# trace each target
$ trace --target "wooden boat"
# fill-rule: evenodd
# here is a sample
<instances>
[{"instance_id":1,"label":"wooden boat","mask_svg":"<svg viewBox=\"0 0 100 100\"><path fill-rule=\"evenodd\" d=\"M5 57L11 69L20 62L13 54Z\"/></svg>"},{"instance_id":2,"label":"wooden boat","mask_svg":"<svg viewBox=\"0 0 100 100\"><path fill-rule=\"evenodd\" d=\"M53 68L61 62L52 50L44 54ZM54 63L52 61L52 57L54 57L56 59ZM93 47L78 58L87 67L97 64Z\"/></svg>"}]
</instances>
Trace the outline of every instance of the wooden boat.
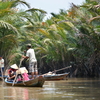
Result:
<instances>
[{"instance_id":1,"label":"wooden boat","mask_svg":"<svg viewBox=\"0 0 100 100\"><path fill-rule=\"evenodd\" d=\"M28 80L29 81L21 81L15 82L13 86L18 86L31 87L42 87L45 81L44 77L42 76L38 76L37 78ZM14 81L8 81L6 77L5 81L6 85L11 86L12 86L13 82Z\"/></svg>"},{"instance_id":2,"label":"wooden boat","mask_svg":"<svg viewBox=\"0 0 100 100\"><path fill-rule=\"evenodd\" d=\"M62 74L50 74L52 75L46 74L44 75L44 79L47 81L60 80L66 79L69 74L70 73L64 73Z\"/></svg>"},{"instance_id":3,"label":"wooden boat","mask_svg":"<svg viewBox=\"0 0 100 100\"><path fill-rule=\"evenodd\" d=\"M49 72L45 74L43 74L43 75L46 81L57 80L61 80L66 79L69 74L69 73L56 74L55 73L62 70L67 69L73 67L71 66L67 66L67 67L56 70L52 71L53 72Z\"/></svg>"}]
</instances>

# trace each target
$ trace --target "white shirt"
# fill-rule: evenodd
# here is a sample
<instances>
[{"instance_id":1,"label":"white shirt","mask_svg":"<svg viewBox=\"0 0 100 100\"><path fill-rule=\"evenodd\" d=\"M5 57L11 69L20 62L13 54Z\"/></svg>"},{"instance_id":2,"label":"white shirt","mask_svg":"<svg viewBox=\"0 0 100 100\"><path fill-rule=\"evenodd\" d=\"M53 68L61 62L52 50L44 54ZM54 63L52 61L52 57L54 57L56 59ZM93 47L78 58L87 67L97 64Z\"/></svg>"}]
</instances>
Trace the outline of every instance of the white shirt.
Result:
<instances>
[{"instance_id":1,"label":"white shirt","mask_svg":"<svg viewBox=\"0 0 100 100\"><path fill-rule=\"evenodd\" d=\"M0 59L0 68L3 68L4 66L4 59Z\"/></svg>"},{"instance_id":2,"label":"white shirt","mask_svg":"<svg viewBox=\"0 0 100 100\"><path fill-rule=\"evenodd\" d=\"M36 58L35 54L34 49L31 48L27 50L26 55L28 58L29 56L29 63L36 61L37 61Z\"/></svg>"}]
</instances>

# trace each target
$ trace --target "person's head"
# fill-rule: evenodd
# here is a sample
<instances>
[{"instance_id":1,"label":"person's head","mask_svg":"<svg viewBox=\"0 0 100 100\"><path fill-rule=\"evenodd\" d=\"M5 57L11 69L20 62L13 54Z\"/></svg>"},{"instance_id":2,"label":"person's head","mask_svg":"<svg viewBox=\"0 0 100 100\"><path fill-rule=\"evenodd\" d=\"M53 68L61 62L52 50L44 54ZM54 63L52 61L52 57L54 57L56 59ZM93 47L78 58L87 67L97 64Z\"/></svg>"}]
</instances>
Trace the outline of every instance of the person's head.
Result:
<instances>
[{"instance_id":1,"label":"person's head","mask_svg":"<svg viewBox=\"0 0 100 100\"><path fill-rule=\"evenodd\" d=\"M2 56L0 54L0 59L2 59Z\"/></svg>"},{"instance_id":2,"label":"person's head","mask_svg":"<svg viewBox=\"0 0 100 100\"><path fill-rule=\"evenodd\" d=\"M26 46L27 48L31 48L32 47L31 44L27 44Z\"/></svg>"}]
</instances>

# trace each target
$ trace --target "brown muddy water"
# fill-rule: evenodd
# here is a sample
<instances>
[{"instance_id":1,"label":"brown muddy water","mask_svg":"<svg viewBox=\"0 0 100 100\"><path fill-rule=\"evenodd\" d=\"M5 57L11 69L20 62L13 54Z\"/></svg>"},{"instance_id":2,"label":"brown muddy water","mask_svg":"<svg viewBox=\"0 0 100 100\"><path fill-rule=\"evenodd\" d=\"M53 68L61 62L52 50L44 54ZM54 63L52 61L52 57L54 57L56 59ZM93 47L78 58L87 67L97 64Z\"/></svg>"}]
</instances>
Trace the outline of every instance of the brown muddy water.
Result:
<instances>
[{"instance_id":1,"label":"brown muddy water","mask_svg":"<svg viewBox=\"0 0 100 100\"><path fill-rule=\"evenodd\" d=\"M100 79L96 79L82 78L68 78L68 80L54 81L46 81L42 88L30 87L18 87L6 86L3 81L0 81L0 100L100 100Z\"/></svg>"}]
</instances>

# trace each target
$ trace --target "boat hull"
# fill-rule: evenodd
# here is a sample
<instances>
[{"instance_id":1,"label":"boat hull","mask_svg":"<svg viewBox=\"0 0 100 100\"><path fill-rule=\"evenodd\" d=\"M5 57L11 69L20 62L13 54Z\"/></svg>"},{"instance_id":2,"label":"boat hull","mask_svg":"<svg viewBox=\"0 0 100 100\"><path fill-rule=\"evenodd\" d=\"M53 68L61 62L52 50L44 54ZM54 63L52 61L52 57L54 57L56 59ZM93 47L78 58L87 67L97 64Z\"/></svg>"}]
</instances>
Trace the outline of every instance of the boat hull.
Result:
<instances>
[{"instance_id":1,"label":"boat hull","mask_svg":"<svg viewBox=\"0 0 100 100\"><path fill-rule=\"evenodd\" d=\"M45 80L42 76L38 76L38 77L34 79L30 79L29 81L21 81L15 82L13 86L18 86L31 87L42 87L45 81ZM13 82L14 81L7 81L7 77L5 80L6 85L11 86L12 86Z\"/></svg>"},{"instance_id":2,"label":"boat hull","mask_svg":"<svg viewBox=\"0 0 100 100\"><path fill-rule=\"evenodd\" d=\"M44 79L47 81L53 81L58 80L62 80L66 79L69 74L70 73L64 73L62 74L49 75L44 75Z\"/></svg>"}]
</instances>

